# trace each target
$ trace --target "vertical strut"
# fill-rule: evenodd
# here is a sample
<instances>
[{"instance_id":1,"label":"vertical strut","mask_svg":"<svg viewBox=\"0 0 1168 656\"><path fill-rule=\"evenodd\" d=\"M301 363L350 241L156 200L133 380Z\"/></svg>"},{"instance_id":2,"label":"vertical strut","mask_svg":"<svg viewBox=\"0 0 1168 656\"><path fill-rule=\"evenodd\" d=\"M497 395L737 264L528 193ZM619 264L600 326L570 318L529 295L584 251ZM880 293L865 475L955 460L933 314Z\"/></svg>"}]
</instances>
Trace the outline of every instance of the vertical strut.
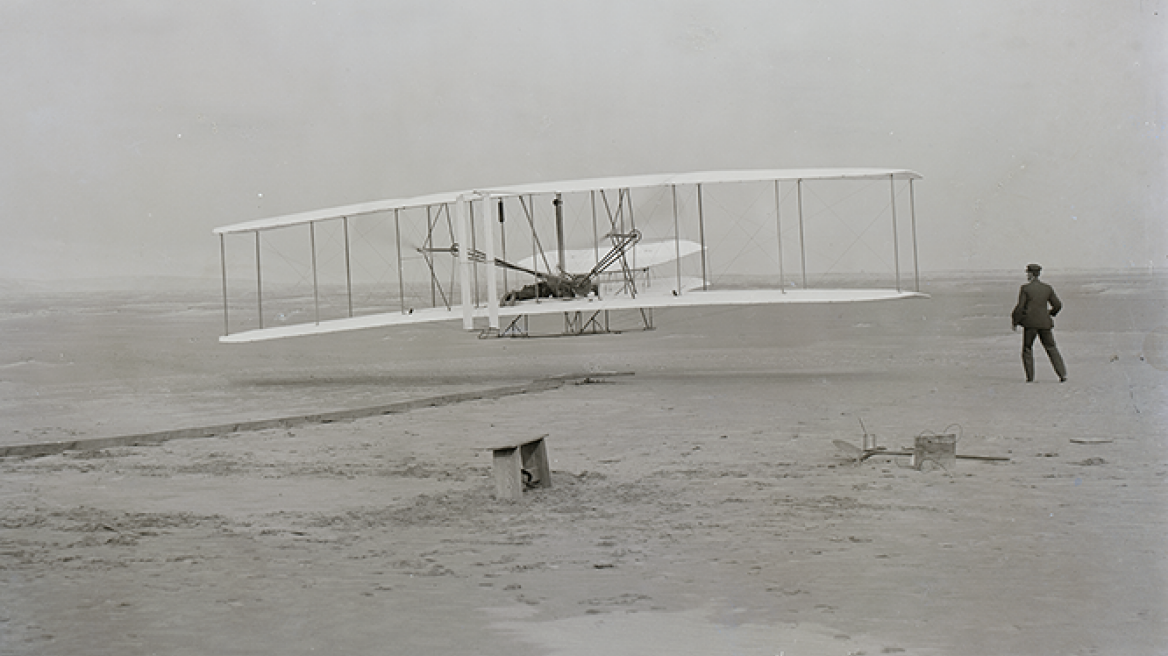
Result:
<instances>
[{"instance_id":1,"label":"vertical strut","mask_svg":"<svg viewBox=\"0 0 1168 656\"><path fill-rule=\"evenodd\" d=\"M553 202L555 213L555 225L557 241L558 257L558 267L561 273L567 273L565 258L564 225L563 224L563 207L562 193L556 192Z\"/></svg>"},{"instance_id":2,"label":"vertical strut","mask_svg":"<svg viewBox=\"0 0 1168 656\"><path fill-rule=\"evenodd\" d=\"M628 208L628 212L630 225L630 232L637 232L633 203L631 195L631 188L627 188L625 191L625 197ZM637 252L635 248L632 249L632 255L633 269L636 270L637 266Z\"/></svg>"},{"instance_id":3,"label":"vertical strut","mask_svg":"<svg viewBox=\"0 0 1168 656\"><path fill-rule=\"evenodd\" d=\"M223 301L224 313L225 336L230 334L230 327L228 315L228 291L227 272L225 248L225 236L220 232L221 271L222 275Z\"/></svg>"},{"instance_id":4,"label":"vertical strut","mask_svg":"<svg viewBox=\"0 0 1168 656\"><path fill-rule=\"evenodd\" d=\"M343 217L343 226L345 249L346 280L348 304L348 314L350 318L353 316L353 301L350 250L349 225L348 217Z\"/></svg>"},{"instance_id":5,"label":"vertical strut","mask_svg":"<svg viewBox=\"0 0 1168 656\"><path fill-rule=\"evenodd\" d=\"M916 292L920 293L920 281L918 257L917 246L917 239L915 213L915 197L914 192L913 179L909 178L910 204L910 214L912 230L913 253L914 273L914 288Z\"/></svg>"},{"instance_id":6,"label":"vertical strut","mask_svg":"<svg viewBox=\"0 0 1168 656\"><path fill-rule=\"evenodd\" d=\"M802 191L802 179L797 179L797 195L799 223L800 245L802 276L802 285L805 290L807 286L806 261L804 231Z\"/></svg>"},{"instance_id":7,"label":"vertical strut","mask_svg":"<svg viewBox=\"0 0 1168 656\"><path fill-rule=\"evenodd\" d=\"M503 197L498 199L498 219L500 226L500 240L502 252L502 259L507 261L506 245L506 241L505 237L506 233L504 205ZM508 288L507 269L503 267L502 271L503 279L503 288L505 292Z\"/></svg>"},{"instance_id":8,"label":"vertical strut","mask_svg":"<svg viewBox=\"0 0 1168 656\"><path fill-rule=\"evenodd\" d=\"M458 266L460 293L462 306L463 326L465 330L473 330L473 309L471 301L469 244L467 208L470 203L470 198L461 194L455 201L455 208L454 227L458 244Z\"/></svg>"},{"instance_id":9,"label":"vertical strut","mask_svg":"<svg viewBox=\"0 0 1168 656\"><path fill-rule=\"evenodd\" d=\"M433 246L433 235L432 206L427 205L426 209L427 219L427 235L425 243L428 248ZM426 257L427 263L430 268L431 278L430 282L432 302L432 308L437 306L435 285L436 285L432 259L427 255ZM460 244L460 247L464 246Z\"/></svg>"},{"instance_id":10,"label":"vertical strut","mask_svg":"<svg viewBox=\"0 0 1168 656\"><path fill-rule=\"evenodd\" d=\"M491 196L488 194L483 196L482 209L486 262L487 293L488 327L497 333L499 326L498 304L494 240L494 228L491 217Z\"/></svg>"},{"instance_id":11,"label":"vertical strut","mask_svg":"<svg viewBox=\"0 0 1168 656\"><path fill-rule=\"evenodd\" d=\"M315 222L309 222L310 234L311 264L313 276L314 304L315 321L319 326L320 320L319 291L317 267L315 229Z\"/></svg>"},{"instance_id":12,"label":"vertical strut","mask_svg":"<svg viewBox=\"0 0 1168 656\"><path fill-rule=\"evenodd\" d=\"M399 215L400 209L394 209L395 238L397 254L398 276L399 300L400 310L402 314L406 313L404 292L403 265L401 250L400 224Z\"/></svg>"},{"instance_id":13,"label":"vertical strut","mask_svg":"<svg viewBox=\"0 0 1168 656\"><path fill-rule=\"evenodd\" d=\"M261 262L260 239L260 232L258 229L255 233L256 267L257 271L257 293L258 325L261 330L263 327L262 298L262 273Z\"/></svg>"},{"instance_id":14,"label":"vertical strut","mask_svg":"<svg viewBox=\"0 0 1168 656\"><path fill-rule=\"evenodd\" d=\"M470 241L469 245L472 252L478 251L475 226L475 214L473 201L468 201ZM472 262L471 266L473 277L474 303L476 307L480 306L479 282L478 277L478 265ZM483 216L489 220L489 209L486 203L484 203Z\"/></svg>"},{"instance_id":15,"label":"vertical strut","mask_svg":"<svg viewBox=\"0 0 1168 656\"><path fill-rule=\"evenodd\" d=\"M706 247L704 229L704 216L702 190L700 182L697 186L698 212L699 218L699 234L701 249L701 258L702 272L703 290L706 290L708 286L706 254Z\"/></svg>"},{"instance_id":16,"label":"vertical strut","mask_svg":"<svg viewBox=\"0 0 1168 656\"><path fill-rule=\"evenodd\" d=\"M617 213L616 215L618 223L618 230L622 233L626 232L624 224L624 199L625 189L618 189L617 208Z\"/></svg>"},{"instance_id":17,"label":"vertical strut","mask_svg":"<svg viewBox=\"0 0 1168 656\"><path fill-rule=\"evenodd\" d=\"M680 236L676 185L670 185L671 191L675 238L675 247L676 269L677 282L676 291L680 295L682 291L682 275L680 245Z\"/></svg>"},{"instance_id":18,"label":"vertical strut","mask_svg":"<svg viewBox=\"0 0 1168 656\"><path fill-rule=\"evenodd\" d=\"M781 207L780 184L778 180L774 181L777 236L780 289L785 295L786 291L784 276L783 255L782 233L781 220Z\"/></svg>"},{"instance_id":19,"label":"vertical strut","mask_svg":"<svg viewBox=\"0 0 1168 656\"><path fill-rule=\"evenodd\" d=\"M626 255L622 253L622 259L629 283L630 296L635 299L637 294L636 279L636 251L634 247L632 250L632 267L630 271L627 262ZM621 233L636 233L636 226L630 187L620 191L628 208L629 228L627 231L622 229ZM622 215L622 227L623 225L623 213ZM620 197L618 194L618 203Z\"/></svg>"},{"instance_id":20,"label":"vertical strut","mask_svg":"<svg viewBox=\"0 0 1168 656\"><path fill-rule=\"evenodd\" d=\"M595 190L589 190L591 208L594 251L594 262L598 264L600 260L599 247L599 238L597 226L597 218L595 196Z\"/></svg>"},{"instance_id":21,"label":"vertical strut","mask_svg":"<svg viewBox=\"0 0 1168 656\"><path fill-rule=\"evenodd\" d=\"M896 200L895 179L894 174L890 174L891 215L892 219L894 260L896 280L896 288L899 293L900 290L900 271L899 254L898 233L896 207Z\"/></svg>"},{"instance_id":22,"label":"vertical strut","mask_svg":"<svg viewBox=\"0 0 1168 656\"><path fill-rule=\"evenodd\" d=\"M527 203L524 207L531 229L531 238L533 271L538 271L538 252L537 254L538 238L535 226L535 216L534 218L535 207L532 195L528 193ZM540 277L533 275L531 284L538 285ZM545 266L548 266L548 273L551 273L550 268L547 263L546 256L543 258ZM539 302L538 293L535 301ZM539 246L539 251L542 252L542 246Z\"/></svg>"}]
</instances>

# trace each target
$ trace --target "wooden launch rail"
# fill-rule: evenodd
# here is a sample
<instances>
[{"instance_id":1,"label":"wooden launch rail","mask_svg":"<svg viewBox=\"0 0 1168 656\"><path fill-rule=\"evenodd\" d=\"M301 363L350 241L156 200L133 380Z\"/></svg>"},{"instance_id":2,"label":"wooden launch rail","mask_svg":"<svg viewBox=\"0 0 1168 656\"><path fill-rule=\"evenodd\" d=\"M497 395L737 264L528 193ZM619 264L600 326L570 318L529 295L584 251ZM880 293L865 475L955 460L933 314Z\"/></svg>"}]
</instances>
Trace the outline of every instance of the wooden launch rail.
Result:
<instances>
[{"instance_id":1,"label":"wooden launch rail","mask_svg":"<svg viewBox=\"0 0 1168 656\"><path fill-rule=\"evenodd\" d=\"M151 433L0 446L0 457L38 457L57 454L67 451L89 451L120 447L155 445L172 440L183 439L220 437L243 432L354 420L367 417L403 413L422 408L443 406L475 400L494 399L515 395L540 392L558 388L573 380L587 380L616 375L631 375L631 373L599 372L565 375L539 379L525 384L511 385L410 400L370 407L267 419L247 420L220 425L177 429Z\"/></svg>"}]
</instances>

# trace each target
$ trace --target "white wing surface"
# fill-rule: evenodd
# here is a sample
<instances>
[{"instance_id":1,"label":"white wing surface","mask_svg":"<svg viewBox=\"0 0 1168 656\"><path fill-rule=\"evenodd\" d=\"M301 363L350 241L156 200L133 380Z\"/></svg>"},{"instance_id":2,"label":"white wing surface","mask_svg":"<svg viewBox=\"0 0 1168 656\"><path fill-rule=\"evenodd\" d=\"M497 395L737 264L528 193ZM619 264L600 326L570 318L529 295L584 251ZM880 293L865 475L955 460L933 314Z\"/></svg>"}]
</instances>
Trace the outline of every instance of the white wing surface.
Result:
<instances>
[{"instance_id":1,"label":"white wing surface","mask_svg":"<svg viewBox=\"0 0 1168 656\"><path fill-rule=\"evenodd\" d=\"M498 313L500 317L581 312L590 313L608 310L626 310L655 308L717 306L738 306L772 304L817 304L896 300L928 297L921 293L881 289L795 289L791 290L745 290L691 291L681 295L673 295L670 290L665 293L643 293L634 298L626 296L604 299L544 299L540 301L527 301L511 306L500 306ZM219 338L222 343L245 343L292 337L317 335L373 328L387 328L431 322L461 320L461 308L448 309L442 308L426 308L406 314L396 312L333 320L312 324L290 325L235 333ZM480 307L474 310L475 319L487 319L487 308Z\"/></svg>"},{"instance_id":2,"label":"white wing surface","mask_svg":"<svg viewBox=\"0 0 1168 656\"><path fill-rule=\"evenodd\" d=\"M785 169L717 171L613 177L538 183L439 193L402 199L390 199L324 209L244 222L216 228L212 232L220 235L251 232L346 217L352 217L395 210L441 205L456 202L460 197L468 195L489 194L495 197L507 197L553 193L567 193L666 186L750 182L825 180L913 180L922 178L921 174L905 169L855 168L834 169Z\"/></svg>"}]
</instances>

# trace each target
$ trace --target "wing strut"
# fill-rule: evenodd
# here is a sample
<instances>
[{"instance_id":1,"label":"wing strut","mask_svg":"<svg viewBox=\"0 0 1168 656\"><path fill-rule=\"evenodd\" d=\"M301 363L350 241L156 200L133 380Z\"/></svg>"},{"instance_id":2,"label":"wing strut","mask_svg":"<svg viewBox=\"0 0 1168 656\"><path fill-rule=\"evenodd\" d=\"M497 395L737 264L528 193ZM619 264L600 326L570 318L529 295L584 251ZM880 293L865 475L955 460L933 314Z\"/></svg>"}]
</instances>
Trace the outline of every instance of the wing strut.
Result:
<instances>
[{"instance_id":1,"label":"wing strut","mask_svg":"<svg viewBox=\"0 0 1168 656\"><path fill-rule=\"evenodd\" d=\"M597 227L597 212L595 196L595 190L590 190L589 193L591 212L594 252L594 260L599 261L600 256L599 251L599 235Z\"/></svg>"},{"instance_id":2,"label":"wing strut","mask_svg":"<svg viewBox=\"0 0 1168 656\"><path fill-rule=\"evenodd\" d=\"M786 294L786 287L784 279L783 252L781 218L781 205L780 184L778 180L774 180L776 222L778 249L778 258L780 289Z\"/></svg>"},{"instance_id":3,"label":"wing strut","mask_svg":"<svg viewBox=\"0 0 1168 656\"><path fill-rule=\"evenodd\" d=\"M470 244L471 249L477 249L477 231L475 225L476 217L474 201L474 197L470 196L467 201L468 223L468 228ZM472 278L473 307L479 307L481 303L478 267L471 266ZM486 210L483 215L487 215Z\"/></svg>"},{"instance_id":4,"label":"wing strut","mask_svg":"<svg viewBox=\"0 0 1168 656\"><path fill-rule=\"evenodd\" d=\"M893 234L893 246L896 282L897 293L901 291L900 278L900 269L899 250L896 205L896 201L895 178L889 175L890 184L891 206L891 211Z\"/></svg>"},{"instance_id":5,"label":"wing strut","mask_svg":"<svg viewBox=\"0 0 1168 656\"><path fill-rule=\"evenodd\" d=\"M563 216L563 202L561 193L556 193L553 202L555 213L555 223L558 254L558 267L561 274L566 274L565 250L564 239Z\"/></svg>"},{"instance_id":6,"label":"wing strut","mask_svg":"<svg viewBox=\"0 0 1168 656\"><path fill-rule=\"evenodd\" d=\"M606 236L612 238L615 250L618 243L617 239L624 235L624 209L626 198L631 210L631 195L627 196L628 190L623 188L618 190L617 207L616 215L614 215L605 192L601 189L601 195L612 231ZM619 257L624 275L624 289L630 293L631 298L636 298L636 287L633 275L624 252ZM639 240L639 233L636 239Z\"/></svg>"},{"instance_id":7,"label":"wing strut","mask_svg":"<svg viewBox=\"0 0 1168 656\"><path fill-rule=\"evenodd\" d=\"M498 221L500 225L500 240L503 260L507 259L505 218L504 201L501 197L497 200L498 216ZM508 287L507 270L504 268L502 281L504 290Z\"/></svg>"},{"instance_id":8,"label":"wing strut","mask_svg":"<svg viewBox=\"0 0 1168 656\"><path fill-rule=\"evenodd\" d=\"M449 311L450 307L450 302L438 278L433 259L429 254L438 250L446 250L444 249L436 249L425 247L417 249L419 253L423 254L423 258L429 270L430 275L431 301L431 306L437 306L437 299L440 294L443 304ZM429 244L433 244L433 229L439 215L431 217L431 208L427 206L427 235L425 243ZM444 203L443 207L448 208Z\"/></svg>"},{"instance_id":9,"label":"wing strut","mask_svg":"<svg viewBox=\"0 0 1168 656\"><path fill-rule=\"evenodd\" d=\"M401 242L400 229L399 210L395 208L394 213L395 241L397 258L399 297L400 310L403 315L406 314L403 269L403 263L401 251Z\"/></svg>"},{"instance_id":10,"label":"wing strut","mask_svg":"<svg viewBox=\"0 0 1168 656\"><path fill-rule=\"evenodd\" d=\"M228 291L226 258L225 247L225 236L220 234L221 267L222 275L223 300L224 312L224 323L225 327L224 334L226 336L230 334L230 328L228 308Z\"/></svg>"},{"instance_id":11,"label":"wing strut","mask_svg":"<svg viewBox=\"0 0 1168 656\"><path fill-rule=\"evenodd\" d=\"M497 332L499 328L498 304L496 280L496 267L488 266L486 271L487 283L488 328ZM494 250L494 228L490 210L492 198L489 194L482 196L482 212L485 235L485 261L492 262L497 260Z\"/></svg>"},{"instance_id":12,"label":"wing strut","mask_svg":"<svg viewBox=\"0 0 1168 656\"><path fill-rule=\"evenodd\" d=\"M913 251L914 273L914 290L919 293L920 291L920 280L917 247L917 239L915 213L915 201L913 181L910 177L909 181L910 203L910 214L912 230Z\"/></svg>"},{"instance_id":13,"label":"wing strut","mask_svg":"<svg viewBox=\"0 0 1168 656\"><path fill-rule=\"evenodd\" d=\"M702 272L703 290L708 290L707 261L704 222L703 198L702 193L702 185L698 183L697 188L698 211L699 221L699 237L701 248L701 258Z\"/></svg>"},{"instance_id":14,"label":"wing strut","mask_svg":"<svg viewBox=\"0 0 1168 656\"><path fill-rule=\"evenodd\" d=\"M676 185L671 185L672 206L674 226L674 238L677 282L676 287L676 293L681 294L682 284L681 280L682 276L680 245L680 239L679 220L677 200L677 192Z\"/></svg>"},{"instance_id":15,"label":"wing strut","mask_svg":"<svg viewBox=\"0 0 1168 656\"><path fill-rule=\"evenodd\" d=\"M349 225L349 216L342 217L344 237L345 252L346 282L349 318L353 316L353 305L352 274L350 248Z\"/></svg>"},{"instance_id":16,"label":"wing strut","mask_svg":"<svg viewBox=\"0 0 1168 656\"><path fill-rule=\"evenodd\" d=\"M535 226L533 213L534 207L533 198L529 195L526 203L520 195L519 199L531 229L533 254L532 264L537 266L536 251L537 249L539 257L543 259L545 266L550 274L552 267L548 261L542 244L539 240Z\"/></svg>"},{"instance_id":17,"label":"wing strut","mask_svg":"<svg viewBox=\"0 0 1168 656\"><path fill-rule=\"evenodd\" d=\"M311 263L313 279L313 289L314 305L315 323L319 326L320 320L319 287L317 267L315 227L315 222L309 222L311 258Z\"/></svg>"},{"instance_id":18,"label":"wing strut","mask_svg":"<svg viewBox=\"0 0 1168 656\"><path fill-rule=\"evenodd\" d=\"M262 280L261 275L262 269L260 259L260 231L255 231L255 242L257 273L257 297L258 319L258 325L261 330L264 326L263 322L262 303Z\"/></svg>"},{"instance_id":19,"label":"wing strut","mask_svg":"<svg viewBox=\"0 0 1168 656\"><path fill-rule=\"evenodd\" d=\"M797 190L797 199L799 223L800 247L802 275L802 286L805 290L807 286L806 259L803 212L802 187L802 179L796 180Z\"/></svg>"},{"instance_id":20,"label":"wing strut","mask_svg":"<svg viewBox=\"0 0 1168 656\"><path fill-rule=\"evenodd\" d=\"M458 254L460 292L463 314L463 329L468 330L473 330L473 308L471 300L470 273L470 260L467 256L468 249L459 248ZM471 200L462 194L455 202L455 217L454 226L458 243L467 243L468 224L467 210Z\"/></svg>"}]
</instances>

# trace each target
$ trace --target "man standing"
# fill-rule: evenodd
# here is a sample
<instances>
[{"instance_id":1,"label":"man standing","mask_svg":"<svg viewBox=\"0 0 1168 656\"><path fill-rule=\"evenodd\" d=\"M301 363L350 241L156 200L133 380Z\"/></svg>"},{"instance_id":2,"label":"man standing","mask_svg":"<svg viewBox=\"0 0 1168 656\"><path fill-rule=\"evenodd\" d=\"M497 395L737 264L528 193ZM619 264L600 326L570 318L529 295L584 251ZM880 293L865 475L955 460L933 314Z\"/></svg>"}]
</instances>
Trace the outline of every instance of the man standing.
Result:
<instances>
[{"instance_id":1,"label":"man standing","mask_svg":"<svg viewBox=\"0 0 1168 656\"><path fill-rule=\"evenodd\" d=\"M1027 382L1034 382L1033 341L1038 337L1046 351L1053 367L1061 382L1066 382L1066 368L1053 337L1053 319L1062 308L1062 303L1052 287L1040 281L1041 267L1037 264L1029 264L1026 268L1028 283L1021 287L1017 304L1012 313L1012 326L1015 331L1020 324L1024 329L1022 357Z\"/></svg>"}]
</instances>

